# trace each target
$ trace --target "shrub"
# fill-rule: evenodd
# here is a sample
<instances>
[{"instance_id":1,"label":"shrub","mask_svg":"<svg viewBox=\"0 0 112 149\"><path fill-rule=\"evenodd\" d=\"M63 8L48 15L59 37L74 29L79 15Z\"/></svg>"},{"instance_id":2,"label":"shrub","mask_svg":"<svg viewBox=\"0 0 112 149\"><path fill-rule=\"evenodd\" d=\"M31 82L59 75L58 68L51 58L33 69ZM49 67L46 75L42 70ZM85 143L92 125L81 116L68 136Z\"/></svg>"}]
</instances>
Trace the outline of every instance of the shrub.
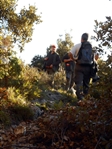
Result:
<instances>
[{"instance_id":1,"label":"shrub","mask_svg":"<svg viewBox=\"0 0 112 149\"><path fill-rule=\"evenodd\" d=\"M10 106L10 110L12 117L12 121L18 122L23 121L32 120L33 118L34 113L33 112L30 108L31 107L25 106L15 105L11 107Z\"/></svg>"},{"instance_id":2,"label":"shrub","mask_svg":"<svg viewBox=\"0 0 112 149\"><path fill-rule=\"evenodd\" d=\"M9 116L7 112L3 111L0 110L0 123L1 123L5 126L7 126L11 124L10 116Z\"/></svg>"}]
</instances>

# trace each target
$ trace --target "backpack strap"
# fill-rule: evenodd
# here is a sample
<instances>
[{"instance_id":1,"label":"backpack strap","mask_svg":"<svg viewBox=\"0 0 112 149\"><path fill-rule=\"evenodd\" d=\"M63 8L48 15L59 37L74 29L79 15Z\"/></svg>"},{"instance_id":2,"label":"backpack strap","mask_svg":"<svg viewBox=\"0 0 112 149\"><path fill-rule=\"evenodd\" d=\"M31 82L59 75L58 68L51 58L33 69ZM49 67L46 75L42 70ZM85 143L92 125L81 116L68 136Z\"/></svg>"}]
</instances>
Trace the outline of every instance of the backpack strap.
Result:
<instances>
[{"instance_id":1,"label":"backpack strap","mask_svg":"<svg viewBox=\"0 0 112 149\"><path fill-rule=\"evenodd\" d=\"M79 59L81 54L81 50L83 46L83 42L82 41L81 46L78 52L77 57L78 55L77 61Z\"/></svg>"}]
</instances>

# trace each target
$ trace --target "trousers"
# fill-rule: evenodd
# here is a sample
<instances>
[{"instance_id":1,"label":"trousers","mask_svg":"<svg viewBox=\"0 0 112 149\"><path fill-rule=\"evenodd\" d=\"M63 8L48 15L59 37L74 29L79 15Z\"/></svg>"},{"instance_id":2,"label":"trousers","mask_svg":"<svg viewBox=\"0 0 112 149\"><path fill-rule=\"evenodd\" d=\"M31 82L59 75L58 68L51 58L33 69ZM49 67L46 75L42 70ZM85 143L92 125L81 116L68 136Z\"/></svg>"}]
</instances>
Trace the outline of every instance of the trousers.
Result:
<instances>
[{"instance_id":1,"label":"trousers","mask_svg":"<svg viewBox=\"0 0 112 149\"><path fill-rule=\"evenodd\" d=\"M92 67L88 66L83 65L85 66L77 64L76 63L75 70L75 77L76 91L77 98L80 100L84 98L85 97L83 96L88 94L89 87L89 84L91 76L90 74L91 72L91 68Z\"/></svg>"}]
</instances>

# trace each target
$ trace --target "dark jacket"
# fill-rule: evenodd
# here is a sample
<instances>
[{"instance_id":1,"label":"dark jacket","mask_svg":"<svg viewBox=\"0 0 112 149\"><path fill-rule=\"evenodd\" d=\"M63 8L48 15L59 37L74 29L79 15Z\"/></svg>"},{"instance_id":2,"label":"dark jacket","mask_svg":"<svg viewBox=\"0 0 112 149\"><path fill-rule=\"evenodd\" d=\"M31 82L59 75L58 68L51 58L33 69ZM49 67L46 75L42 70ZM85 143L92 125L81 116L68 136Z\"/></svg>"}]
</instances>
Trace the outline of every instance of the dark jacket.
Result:
<instances>
[{"instance_id":1,"label":"dark jacket","mask_svg":"<svg viewBox=\"0 0 112 149\"><path fill-rule=\"evenodd\" d=\"M52 54L53 53L49 52L46 57L48 57L48 60L45 60L44 67L45 70L47 66L48 68L48 66L53 65L53 69L54 71L58 71L59 67L59 65L61 62L58 52L57 54L56 52Z\"/></svg>"},{"instance_id":2,"label":"dark jacket","mask_svg":"<svg viewBox=\"0 0 112 149\"><path fill-rule=\"evenodd\" d=\"M74 71L75 67L75 65L74 61L64 62L65 59L69 59L68 53L67 53L63 56L62 60L65 64L65 70L70 71Z\"/></svg>"}]
</instances>

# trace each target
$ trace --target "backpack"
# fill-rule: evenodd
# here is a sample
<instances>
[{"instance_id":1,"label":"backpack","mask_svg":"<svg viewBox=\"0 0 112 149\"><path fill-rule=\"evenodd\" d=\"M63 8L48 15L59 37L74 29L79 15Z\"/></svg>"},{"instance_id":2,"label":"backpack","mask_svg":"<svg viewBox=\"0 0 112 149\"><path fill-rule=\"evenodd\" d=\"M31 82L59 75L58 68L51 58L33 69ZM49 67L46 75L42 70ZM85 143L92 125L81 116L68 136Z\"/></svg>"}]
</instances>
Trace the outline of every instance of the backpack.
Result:
<instances>
[{"instance_id":1,"label":"backpack","mask_svg":"<svg viewBox=\"0 0 112 149\"><path fill-rule=\"evenodd\" d=\"M92 46L89 42L83 42L80 49L79 50L78 56L77 63L81 65L91 65L93 63L93 59Z\"/></svg>"}]
</instances>

